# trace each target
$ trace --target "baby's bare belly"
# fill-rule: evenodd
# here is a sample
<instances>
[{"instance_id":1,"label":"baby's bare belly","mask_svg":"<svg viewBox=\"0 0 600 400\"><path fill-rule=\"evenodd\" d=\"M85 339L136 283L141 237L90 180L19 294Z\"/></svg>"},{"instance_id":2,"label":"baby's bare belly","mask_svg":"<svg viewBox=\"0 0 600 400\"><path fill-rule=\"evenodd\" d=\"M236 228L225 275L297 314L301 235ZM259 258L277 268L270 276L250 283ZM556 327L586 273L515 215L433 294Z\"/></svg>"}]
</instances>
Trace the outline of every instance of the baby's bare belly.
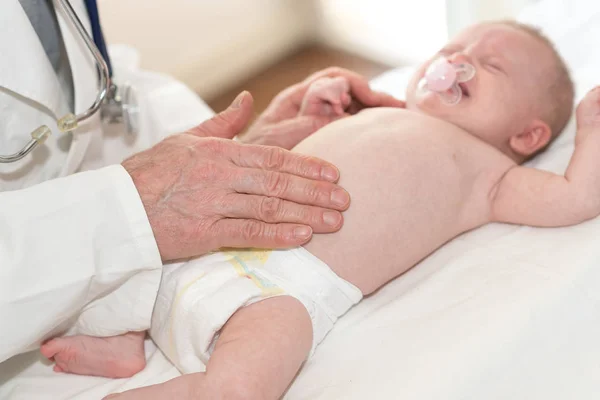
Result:
<instances>
[{"instance_id":1,"label":"baby's bare belly","mask_svg":"<svg viewBox=\"0 0 600 400\"><path fill-rule=\"evenodd\" d=\"M327 126L297 146L294 151L318 157L334 163L341 171L340 184L352 195L351 207L344 214L344 225L340 232L333 234L317 235L304 247L328 264L337 274L368 294L413 266L447 241L464 232L488 222L489 208L487 195L496 178L502 174L502 165L506 165L506 158L496 150L455 127L444 122L404 110L390 109L374 109Z\"/></svg>"}]
</instances>

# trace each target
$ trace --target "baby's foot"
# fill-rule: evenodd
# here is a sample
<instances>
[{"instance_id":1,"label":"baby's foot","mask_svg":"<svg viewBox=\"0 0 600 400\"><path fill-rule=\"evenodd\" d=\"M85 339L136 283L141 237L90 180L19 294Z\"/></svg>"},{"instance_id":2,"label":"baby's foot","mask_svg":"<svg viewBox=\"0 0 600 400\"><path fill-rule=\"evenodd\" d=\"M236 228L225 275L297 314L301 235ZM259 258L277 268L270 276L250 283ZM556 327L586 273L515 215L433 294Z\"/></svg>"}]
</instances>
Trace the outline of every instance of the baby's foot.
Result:
<instances>
[{"instance_id":1,"label":"baby's foot","mask_svg":"<svg viewBox=\"0 0 600 400\"><path fill-rule=\"evenodd\" d=\"M337 77L333 78L321 78L312 83L308 89L303 99L300 112L301 115L328 116L343 116L346 108L350 105L351 99L349 92L350 86L347 80L342 77Z\"/></svg>"},{"instance_id":2,"label":"baby's foot","mask_svg":"<svg viewBox=\"0 0 600 400\"><path fill-rule=\"evenodd\" d=\"M56 338L49 341L42 345L40 350L42 355L55 362L54 371L76 374L98 376L113 378L121 378L130 377L142 370L145 366L144 342L145 332L130 332L122 335L104 338L100 338L88 336L76 336Z\"/></svg>"}]
</instances>

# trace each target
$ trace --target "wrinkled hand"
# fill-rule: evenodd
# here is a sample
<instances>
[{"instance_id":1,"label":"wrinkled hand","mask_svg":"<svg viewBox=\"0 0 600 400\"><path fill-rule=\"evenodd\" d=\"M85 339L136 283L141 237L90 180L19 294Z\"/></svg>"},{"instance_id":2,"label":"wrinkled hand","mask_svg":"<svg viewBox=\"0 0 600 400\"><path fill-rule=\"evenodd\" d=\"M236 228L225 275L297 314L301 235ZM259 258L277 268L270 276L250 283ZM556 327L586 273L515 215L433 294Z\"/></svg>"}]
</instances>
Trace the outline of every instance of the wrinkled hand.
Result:
<instances>
[{"instance_id":1,"label":"wrinkled hand","mask_svg":"<svg viewBox=\"0 0 600 400\"><path fill-rule=\"evenodd\" d=\"M246 143L276 146L290 149L317 130L340 117L339 115L304 115L300 114L303 100L312 83L323 78L343 78L348 82L351 101L344 111L352 116L364 108L375 107L404 107L405 103L389 95L371 90L367 79L353 72L342 68L333 67L318 72L310 76L302 82L289 87L276 96L265 111L245 134L239 139Z\"/></svg>"},{"instance_id":2,"label":"wrinkled hand","mask_svg":"<svg viewBox=\"0 0 600 400\"><path fill-rule=\"evenodd\" d=\"M252 113L252 97L247 93L242 93L227 110L187 132L171 136L151 148L124 161L122 165L131 176L146 210L161 255L164 261L200 255L222 247L242 247L283 248L301 245L309 240L313 232L334 232L342 226L341 212L349 206L349 195L336 184L340 173L334 166L318 159L288 152L280 148L242 144L224 138L232 138L244 128Z\"/></svg>"}]
</instances>

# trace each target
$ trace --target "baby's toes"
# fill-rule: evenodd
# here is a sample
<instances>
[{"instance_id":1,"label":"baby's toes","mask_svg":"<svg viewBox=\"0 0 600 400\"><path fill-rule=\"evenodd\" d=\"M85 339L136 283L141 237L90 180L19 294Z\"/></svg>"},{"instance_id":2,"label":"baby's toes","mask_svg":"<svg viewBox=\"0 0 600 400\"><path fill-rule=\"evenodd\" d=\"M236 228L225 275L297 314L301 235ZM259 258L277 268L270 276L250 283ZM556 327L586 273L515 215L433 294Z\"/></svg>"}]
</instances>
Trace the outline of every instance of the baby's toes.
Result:
<instances>
[{"instance_id":1,"label":"baby's toes","mask_svg":"<svg viewBox=\"0 0 600 400\"><path fill-rule=\"evenodd\" d=\"M56 364L55 364L53 368L53 371L59 373L67 372L63 369L60 365Z\"/></svg>"},{"instance_id":2,"label":"baby's toes","mask_svg":"<svg viewBox=\"0 0 600 400\"><path fill-rule=\"evenodd\" d=\"M579 104L576 111L577 125L578 128L595 127L600 128L600 85L587 93L583 100Z\"/></svg>"},{"instance_id":3,"label":"baby's toes","mask_svg":"<svg viewBox=\"0 0 600 400\"><path fill-rule=\"evenodd\" d=\"M62 338L55 338L57 339L52 339L48 341L41 345L40 350L42 355L50 360L54 359L55 355L64 349L64 344Z\"/></svg>"},{"instance_id":4,"label":"baby's toes","mask_svg":"<svg viewBox=\"0 0 600 400\"><path fill-rule=\"evenodd\" d=\"M73 372L73 365L78 364L78 356L77 352L71 349L66 348L56 354L54 357L55 364L54 369L55 372L65 372L69 373Z\"/></svg>"}]
</instances>

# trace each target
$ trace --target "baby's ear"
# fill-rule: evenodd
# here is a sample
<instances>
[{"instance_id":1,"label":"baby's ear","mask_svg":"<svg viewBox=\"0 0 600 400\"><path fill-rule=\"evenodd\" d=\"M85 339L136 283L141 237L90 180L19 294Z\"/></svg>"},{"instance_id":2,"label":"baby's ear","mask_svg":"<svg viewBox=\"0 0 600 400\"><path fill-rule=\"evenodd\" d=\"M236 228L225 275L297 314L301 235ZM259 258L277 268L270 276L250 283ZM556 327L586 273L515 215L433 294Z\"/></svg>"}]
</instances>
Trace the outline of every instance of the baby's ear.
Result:
<instances>
[{"instance_id":1,"label":"baby's ear","mask_svg":"<svg viewBox=\"0 0 600 400\"><path fill-rule=\"evenodd\" d=\"M512 136L509 140L510 148L516 153L521 156L528 157L534 154L546 146L549 142L552 136L551 129L545 122L538 120L534 120L520 133Z\"/></svg>"}]
</instances>

